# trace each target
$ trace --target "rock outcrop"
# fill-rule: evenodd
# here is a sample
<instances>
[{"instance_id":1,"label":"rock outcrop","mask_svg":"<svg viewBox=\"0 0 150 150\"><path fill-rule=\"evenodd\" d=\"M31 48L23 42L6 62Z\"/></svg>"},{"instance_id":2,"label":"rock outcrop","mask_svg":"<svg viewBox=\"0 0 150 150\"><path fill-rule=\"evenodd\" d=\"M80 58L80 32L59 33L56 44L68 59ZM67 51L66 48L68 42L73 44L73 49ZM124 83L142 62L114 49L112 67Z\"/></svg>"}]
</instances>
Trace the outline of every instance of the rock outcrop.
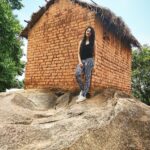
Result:
<instances>
[{"instance_id":1,"label":"rock outcrop","mask_svg":"<svg viewBox=\"0 0 150 150\"><path fill-rule=\"evenodd\" d=\"M80 103L76 103L77 95L67 92L57 93L53 91L25 90L14 92L0 94L0 150L150 150L150 107L136 99L125 94L119 91L116 91L112 89L108 89L98 93L94 96Z\"/></svg>"}]
</instances>

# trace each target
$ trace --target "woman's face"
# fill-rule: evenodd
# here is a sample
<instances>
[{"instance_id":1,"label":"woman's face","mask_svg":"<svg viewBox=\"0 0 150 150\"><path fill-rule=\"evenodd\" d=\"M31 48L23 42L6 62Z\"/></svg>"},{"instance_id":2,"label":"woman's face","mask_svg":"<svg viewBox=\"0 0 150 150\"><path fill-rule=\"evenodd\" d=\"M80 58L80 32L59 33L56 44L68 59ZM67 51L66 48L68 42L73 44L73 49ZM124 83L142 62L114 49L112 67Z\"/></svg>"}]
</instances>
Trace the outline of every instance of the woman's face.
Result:
<instances>
[{"instance_id":1,"label":"woman's face","mask_svg":"<svg viewBox=\"0 0 150 150\"><path fill-rule=\"evenodd\" d=\"M91 28L88 28L86 31L86 35L88 38L91 34Z\"/></svg>"}]
</instances>

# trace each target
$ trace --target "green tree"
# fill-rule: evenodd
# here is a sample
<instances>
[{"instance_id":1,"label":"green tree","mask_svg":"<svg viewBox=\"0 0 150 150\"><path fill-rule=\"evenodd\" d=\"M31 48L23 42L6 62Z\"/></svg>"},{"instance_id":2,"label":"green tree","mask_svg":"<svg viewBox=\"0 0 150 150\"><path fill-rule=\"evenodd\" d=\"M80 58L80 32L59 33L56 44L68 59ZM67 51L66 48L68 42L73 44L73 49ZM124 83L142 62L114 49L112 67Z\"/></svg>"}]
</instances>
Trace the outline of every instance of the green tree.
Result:
<instances>
[{"instance_id":1,"label":"green tree","mask_svg":"<svg viewBox=\"0 0 150 150\"><path fill-rule=\"evenodd\" d=\"M21 4L22 0L6 0L7 4L8 2L11 8L12 9L18 9L18 10L22 8L23 6L22 2Z\"/></svg>"},{"instance_id":2,"label":"green tree","mask_svg":"<svg viewBox=\"0 0 150 150\"><path fill-rule=\"evenodd\" d=\"M0 0L0 90L1 92L6 90L6 88L10 89L8 88L18 87L18 82L20 86L21 85L19 82L16 78L17 75L22 75L24 66L25 64L20 60L23 54L21 47L23 44L23 43L19 36L20 32L23 28L21 26L19 22L13 14L13 9L19 9L23 6L22 5L19 0Z\"/></svg>"},{"instance_id":3,"label":"green tree","mask_svg":"<svg viewBox=\"0 0 150 150\"><path fill-rule=\"evenodd\" d=\"M146 45L143 45L142 50L141 52L137 50L133 50L132 55L133 56L132 61L132 87L133 95L141 100L145 103L149 105L150 105L150 46Z\"/></svg>"}]
</instances>

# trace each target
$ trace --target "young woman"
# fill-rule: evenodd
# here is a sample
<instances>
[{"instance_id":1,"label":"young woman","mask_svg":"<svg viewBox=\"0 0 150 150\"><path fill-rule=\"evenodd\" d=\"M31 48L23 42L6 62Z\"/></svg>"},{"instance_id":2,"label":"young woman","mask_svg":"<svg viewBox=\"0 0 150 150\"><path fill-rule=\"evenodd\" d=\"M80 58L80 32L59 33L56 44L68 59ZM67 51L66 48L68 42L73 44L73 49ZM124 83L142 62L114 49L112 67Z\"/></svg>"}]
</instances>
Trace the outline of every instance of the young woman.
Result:
<instances>
[{"instance_id":1,"label":"young woman","mask_svg":"<svg viewBox=\"0 0 150 150\"><path fill-rule=\"evenodd\" d=\"M91 73L95 63L94 61L95 57L95 53L97 45L95 39L95 32L93 28L94 27L88 26L85 30L83 38L79 43L78 50L78 57L79 63L76 68L75 74L77 83L79 84L80 90L81 90L77 100L75 101L78 102L82 101L86 99L86 95L88 92L90 87ZM81 79L82 72L85 76L85 84L82 83L82 77Z\"/></svg>"}]
</instances>

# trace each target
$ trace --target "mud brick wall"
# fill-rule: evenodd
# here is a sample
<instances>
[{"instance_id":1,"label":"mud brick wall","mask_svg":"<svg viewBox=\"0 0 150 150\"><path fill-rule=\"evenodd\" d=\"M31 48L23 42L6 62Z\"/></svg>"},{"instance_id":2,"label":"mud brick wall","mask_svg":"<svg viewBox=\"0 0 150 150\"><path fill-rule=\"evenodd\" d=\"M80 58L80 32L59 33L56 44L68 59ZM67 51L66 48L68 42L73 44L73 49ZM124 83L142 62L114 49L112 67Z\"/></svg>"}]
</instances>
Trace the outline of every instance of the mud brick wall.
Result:
<instances>
[{"instance_id":1,"label":"mud brick wall","mask_svg":"<svg viewBox=\"0 0 150 150\"><path fill-rule=\"evenodd\" d=\"M131 94L131 49L130 49L128 44L123 42L118 38L111 32L107 32L107 31L103 25L99 22L98 22L96 18L95 26L97 43L96 63L96 69L95 67L94 77L92 77L92 86L94 89L111 88L115 88L124 91L129 94Z\"/></svg>"},{"instance_id":2,"label":"mud brick wall","mask_svg":"<svg viewBox=\"0 0 150 150\"><path fill-rule=\"evenodd\" d=\"M70 1L64 0L58 1L57 1L52 5L38 21L30 31L28 37L28 43L27 60L25 76L25 88L28 89L33 88L60 89L73 91L79 89L78 85L75 78L75 69L78 62L78 46L79 40L81 40L86 27L90 25L94 27L96 35L97 47L98 45L95 60L95 70L92 74L90 91L103 88L112 87L126 91L129 94L131 86L130 88L131 81L130 77L131 73L131 51L127 48L110 32L109 35L110 40L104 39L104 35L105 29L101 23L95 18L94 12L82 7L78 4L74 4Z\"/></svg>"}]
</instances>

